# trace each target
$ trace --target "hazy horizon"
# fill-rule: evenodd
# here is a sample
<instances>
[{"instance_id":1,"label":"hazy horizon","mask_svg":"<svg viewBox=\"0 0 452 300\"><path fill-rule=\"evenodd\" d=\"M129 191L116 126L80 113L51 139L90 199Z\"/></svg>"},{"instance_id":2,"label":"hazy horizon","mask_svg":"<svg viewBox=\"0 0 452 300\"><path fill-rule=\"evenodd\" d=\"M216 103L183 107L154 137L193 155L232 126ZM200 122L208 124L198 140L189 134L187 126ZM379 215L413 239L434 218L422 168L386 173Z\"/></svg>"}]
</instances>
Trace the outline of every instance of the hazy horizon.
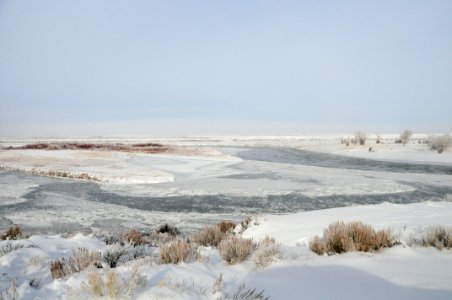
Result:
<instances>
[{"instance_id":1,"label":"hazy horizon","mask_svg":"<svg viewBox=\"0 0 452 300\"><path fill-rule=\"evenodd\" d=\"M405 129L426 133L452 132L452 17L452 1L326 1L189 1L132 1L20 1L2 0L0 4L0 129L0 137L55 136L181 136L188 135L346 133L359 130L377 133L398 133Z\"/></svg>"}]
</instances>

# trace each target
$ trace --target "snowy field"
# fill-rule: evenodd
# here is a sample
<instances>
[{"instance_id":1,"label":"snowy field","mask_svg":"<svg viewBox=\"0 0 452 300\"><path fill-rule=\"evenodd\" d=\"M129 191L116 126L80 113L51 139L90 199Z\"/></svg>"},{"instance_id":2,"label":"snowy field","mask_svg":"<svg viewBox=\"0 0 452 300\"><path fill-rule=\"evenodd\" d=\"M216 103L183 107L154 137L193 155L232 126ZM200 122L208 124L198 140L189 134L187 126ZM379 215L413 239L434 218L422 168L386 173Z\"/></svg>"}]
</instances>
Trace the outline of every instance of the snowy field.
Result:
<instances>
[{"instance_id":1,"label":"snowy field","mask_svg":"<svg viewBox=\"0 0 452 300\"><path fill-rule=\"evenodd\" d=\"M376 136L369 136L365 145L345 145L340 141L348 136L197 137L156 139L89 139L82 142L124 143L155 142L182 149L176 153L149 154L96 150L0 150L0 225L2 229L18 224L30 238L12 243L22 243L25 247L0 256L0 292L11 293L13 281L20 299L88 299L93 297L87 286L90 270L53 280L49 268L50 261L71 255L73 250L81 246L104 252L107 247L101 238L113 234L120 236L133 228L148 233L165 223L177 226L185 237L207 226L226 219L238 223L251 215L251 226L240 234L257 242L266 236L275 237L281 254L271 265L263 268L256 265L252 256L242 263L231 266L224 262L215 247L198 247L203 258L177 265L158 264L158 248L148 247L143 258L122 262L115 270L118 277L126 280L134 268L140 279L131 299L232 299L241 285L260 291L271 299L452 299L452 279L449 268L452 263L452 250L420 247L409 242L425 228L435 225L452 226L452 151L447 150L440 154L430 150L425 142L427 135L416 135L405 145L393 143L399 135L380 135L381 141L377 145ZM364 221L377 229L390 228L400 236L401 245L371 253L350 253L325 257L313 253L308 246L310 240L334 221ZM19 146L38 141L29 139L1 141L0 147ZM88 180L62 178L61 174L81 175L89 174ZM65 139L50 142L73 141Z\"/></svg>"},{"instance_id":2,"label":"snowy field","mask_svg":"<svg viewBox=\"0 0 452 300\"><path fill-rule=\"evenodd\" d=\"M217 250L210 247L199 247L198 251L204 254L203 259L177 265L157 264L158 249L150 250L148 257L120 264L115 270L118 277L126 281L134 271L138 272L140 280L129 296L133 299L231 299L242 283L248 288L264 291L263 295L273 299L450 299L452 295L452 280L449 267L452 263L452 250L440 251L432 247L426 248L406 245L424 226L441 224L452 227L452 202L426 202L406 205L385 204L356 207L339 208L280 216L270 215L256 218L242 235L257 241L267 235L274 236L279 244L280 254L271 265L264 268L256 266L252 257L243 263L231 266L222 260ZM0 257L0 265L2 289L10 289L10 282L15 279L18 295L24 299L91 299L94 293L88 288L90 268L65 278L53 280L49 268L49 261L71 256L71 250L81 246L105 252L107 246L102 241L94 237L78 234L65 239L58 236L32 236L27 240L14 243L34 244L32 248L22 248ZM320 234L327 225L337 220L362 220L378 228L389 227L400 235L401 245L373 253L361 253L355 252L331 256L318 256L309 250L307 243L315 234ZM29 286L37 280L36 287ZM100 269L95 272L107 272Z\"/></svg>"}]
</instances>

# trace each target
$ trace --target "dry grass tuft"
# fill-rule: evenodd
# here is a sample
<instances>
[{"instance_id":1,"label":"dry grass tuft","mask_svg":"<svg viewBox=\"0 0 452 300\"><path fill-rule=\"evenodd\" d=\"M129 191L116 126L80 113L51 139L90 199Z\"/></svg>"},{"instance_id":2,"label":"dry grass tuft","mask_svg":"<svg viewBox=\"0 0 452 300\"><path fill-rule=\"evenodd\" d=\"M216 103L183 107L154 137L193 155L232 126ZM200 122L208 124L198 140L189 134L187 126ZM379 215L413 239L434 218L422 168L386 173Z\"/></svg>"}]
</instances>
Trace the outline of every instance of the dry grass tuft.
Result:
<instances>
[{"instance_id":1,"label":"dry grass tuft","mask_svg":"<svg viewBox=\"0 0 452 300\"><path fill-rule=\"evenodd\" d=\"M126 241L133 245L134 246L142 245L145 244L146 241L145 240L140 232L134 229L125 233L123 237L125 241Z\"/></svg>"},{"instance_id":2,"label":"dry grass tuft","mask_svg":"<svg viewBox=\"0 0 452 300\"><path fill-rule=\"evenodd\" d=\"M2 291L0 291L0 299L3 300L3 299L8 300L13 300L20 299L17 288L17 283L16 279L12 279L10 282L9 286L4 290Z\"/></svg>"},{"instance_id":3,"label":"dry grass tuft","mask_svg":"<svg viewBox=\"0 0 452 300\"><path fill-rule=\"evenodd\" d=\"M215 226L218 226L220 228L221 232L225 233L230 232L235 229L236 225L236 224L230 221L221 221Z\"/></svg>"},{"instance_id":4,"label":"dry grass tuft","mask_svg":"<svg viewBox=\"0 0 452 300\"><path fill-rule=\"evenodd\" d=\"M50 270L54 279L57 279L68 275L74 273L79 272L85 269L90 266L99 266L101 257L100 252L96 251L91 251L83 247L80 247L74 251L73 255L68 259L62 258L55 261L51 261L50 266Z\"/></svg>"},{"instance_id":5,"label":"dry grass tuft","mask_svg":"<svg viewBox=\"0 0 452 300\"><path fill-rule=\"evenodd\" d=\"M226 238L227 234L226 232L223 232L219 226L214 226L210 227L206 227L191 236L191 240L196 243L202 246L210 246L217 247L224 238Z\"/></svg>"},{"instance_id":6,"label":"dry grass tuft","mask_svg":"<svg viewBox=\"0 0 452 300\"><path fill-rule=\"evenodd\" d=\"M74 298L79 299L81 292L87 293L88 299L96 298L123 299L132 299L138 288L145 285L146 281L145 277L139 274L137 264L131 269L130 273L120 276L113 270L101 271L103 270L94 270L88 273L88 278L87 283L82 281L81 290L73 291Z\"/></svg>"},{"instance_id":7,"label":"dry grass tuft","mask_svg":"<svg viewBox=\"0 0 452 300\"><path fill-rule=\"evenodd\" d=\"M365 252L374 251L384 247L391 247L396 244L398 244L398 240L394 236L390 230L383 230L375 231L372 227L361 222L352 222L348 223L340 222L332 223L327 229L324 230L323 237L315 236L310 243L310 247L312 251L320 255L326 254L329 255L353 251L361 251Z\"/></svg>"},{"instance_id":8,"label":"dry grass tuft","mask_svg":"<svg viewBox=\"0 0 452 300\"><path fill-rule=\"evenodd\" d=\"M452 248L452 228L447 228L443 226L437 226L433 227L428 227L422 234L420 239L414 241L415 243L425 247L430 246L436 247L437 249L441 250L444 248L448 249Z\"/></svg>"},{"instance_id":9,"label":"dry grass tuft","mask_svg":"<svg viewBox=\"0 0 452 300\"><path fill-rule=\"evenodd\" d=\"M13 227L9 227L1 237L2 240L15 240L19 239L23 236L23 232L20 226L17 225Z\"/></svg>"},{"instance_id":10,"label":"dry grass tuft","mask_svg":"<svg viewBox=\"0 0 452 300\"><path fill-rule=\"evenodd\" d=\"M280 251L279 247L276 243L274 238L266 237L258 242L257 249L255 252L254 259L256 266L261 267L266 267L276 260L279 256L280 255Z\"/></svg>"},{"instance_id":11,"label":"dry grass tuft","mask_svg":"<svg viewBox=\"0 0 452 300\"><path fill-rule=\"evenodd\" d=\"M160 262L164 264L177 264L181 262L187 261L193 258L196 254L196 250L191 244L186 241L182 240L177 240L161 246L160 249Z\"/></svg>"},{"instance_id":12,"label":"dry grass tuft","mask_svg":"<svg viewBox=\"0 0 452 300\"><path fill-rule=\"evenodd\" d=\"M221 256L224 260L230 264L234 264L239 263L247 259L254 249L254 245L251 239L247 239L239 237L231 236L230 237L221 241L218 247L219 252Z\"/></svg>"},{"instance_id":13,"label":"dry grass tuft","mask_svg":"<svg viewBox=\"0 0 452 300\"><path fill-rule=\"evenodd\" d=\"M247 288L244 283L237 288L237 289L233 295L232 299L239 300L268 300L269 298L270 297L264 295L265 290L260 290L260 291L255 288Z\"/></svg>"}]
</instances>

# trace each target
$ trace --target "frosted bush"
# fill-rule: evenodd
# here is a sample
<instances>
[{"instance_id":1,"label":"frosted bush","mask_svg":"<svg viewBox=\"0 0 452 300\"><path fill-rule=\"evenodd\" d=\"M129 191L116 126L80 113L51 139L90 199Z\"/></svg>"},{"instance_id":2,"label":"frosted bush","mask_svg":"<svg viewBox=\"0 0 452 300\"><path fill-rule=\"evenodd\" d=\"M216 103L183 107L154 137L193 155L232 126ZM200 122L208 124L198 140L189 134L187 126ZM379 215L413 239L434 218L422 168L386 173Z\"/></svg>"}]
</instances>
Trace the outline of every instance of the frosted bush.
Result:
<instances>
[{"instance_id":1,"label":"frosted bush","mask_svg":"<svg viewBox=\"0 0 452 300\"><path fill-rule=\"evenodd\" d=\"M146 285L147 278L140 274L137 264L134 267L124 273L119 274L112 270L108 270L106 271L101 269L93 270L87 274L87 280L82 282L79 289L70 289L68 292L68 299L96 299L100 298L113 299L134 299L138 290Z\"/></svg>"},{"instance_id":2,"label":"frosted bush","mask_svg":"<svg viewBox=\"0 0 452 300\"><path fill-rule=\"evenodd\" d=\"M114 244L106 247L102 256L103 261L107 263L108 264L110 268L116 268L116 267L120 260L126 253L126 249L122 246L118 244Z\"/></svg>"},{"instance_id":3,"label":"frosted bush","mask_svg":"<svg viewBox=\"0 0 452 300\"><path fill-rule=\"evenodd\" d=\"M194 246L186 241L182 240L176 240L160 247L160 259L161 263L166 264L177 264L181 262L193 260L197 256L197 252Z\"/></svg>"},{"instance_id":4,"label":"frosted bush","mask_svg":"<svg viewBox=\"0 0 452 300\"><path fill-rule=\"evenodd\" d=\"M400 136L400 142L404 145L411 139L413 132L410 130L405 130Z\"/></svg>"},{"instance_id":5,"label":"frosted bush","mask_svg":"<svg viewBox=\"0 0 452 300\"><path fill-rule=\"evenodd\" d=\"M269 265L279 257L280 253L280 251L279 247L276 243L274 238L273 238L268 237L268 236L258 242L257 248L254 254L254 261L257 267L266 267Z\"/></svg>"},{"instance_id":6,"label":"frosted bush","mask_svg":"<svg viewBox=\"0 0 452 300\"><path fill-rule=\"evenodd\" d=\"M421 234L420 238L414 238L413 241L414 244L418 244L425 247L430 246L437 247L440 251L444 248L448 249L452 248L452 228L447 228L443 226L433 226L435 227L430 227L424 230Z\"/></svg>"},{"instance_id":7,"label":"frosted bush","mask_svg":"<svg viewBox=\"0 0 452 300\"><path fill-rule=\"evenodd\" d=\"M366 143L367 137L366 133L359 131L354 133L355 137L354 143L357 144L364 145Z\"/></svg>"},{"instance_id":8,"label":"frosted bush","mask_svg":"<svg viewBox=\"0 0 452 300\"><path fill-rule=\"evenodd\" d=\"M428 140L428 144L431 150L438 151L436 152L441 153L450 148L452 144L452 138L447 133L446 135L438 136L430 136Z\"/></svg>"},{"instance_id":9,"label":"frosted bush","mask_svg":"<svg viewBox=\"0 0 452 300\"><path fill-rule=\"evenodd\" d=\"M224 260L230 264L234 264L239 263L247 259L253 251L254 247L252 240L239 237L232 236L221 241L218 247L221 256Z\"/></svg>"},{"instance_id":10,"label":"frosted bush","mask_svg":"<svg viewBox=\"0 0 452 300\"><path fill-rule=\"evenodd\" d=\"M51 261L50 266L50 270L53 278L56 279L78 272L82 271L90 266L100 266L100 260L101 256L99 251L91 251L84 247L80 247L74 251L72 256L67 259L63 258L59 259L60 260Z\"/></svg>"}]
</instances>

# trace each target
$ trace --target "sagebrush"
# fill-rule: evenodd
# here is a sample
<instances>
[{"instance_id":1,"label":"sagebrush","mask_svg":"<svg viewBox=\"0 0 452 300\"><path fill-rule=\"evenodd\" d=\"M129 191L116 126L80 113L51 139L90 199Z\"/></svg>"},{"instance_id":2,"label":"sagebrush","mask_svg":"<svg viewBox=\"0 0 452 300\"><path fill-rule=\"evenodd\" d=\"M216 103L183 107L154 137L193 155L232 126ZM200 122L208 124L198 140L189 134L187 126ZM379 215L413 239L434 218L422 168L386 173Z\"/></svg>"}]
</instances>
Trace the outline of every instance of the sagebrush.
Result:
<instances>
[{"instance_id":1,"label":"sagebrush","mask_svg":"<svg viewBox=\"0 0 452 300\"><path fill-rule=\"evenodd\" d=\"M358 131L354 133L355 139L352 141L356 144L363 145L366 143L367 137L366 133L359 131Z\"/></svg>"},{"instance_id":2,"label":"sagebrush","mask_svg":"<svg viewBox=\"0 0 452 300\"><path fill-rule=\"evenodd\" d=\"M129 231L124 234L123 239L128 242L135 246L142 245L146 243L147 242L146 240L140 232L134 229Z\"/></svg>"},{"instance_id":3,"label":"sagebrush","mask_svg":"<svg viewBox=\"0 0 452 300\"><path fill-rule=\"evenodd\" d=\"M108 264L110 268L116 268L116 267L120 260L126 253L126 249L122 245L118 244L111 244L113 245L108 245L104 251L102 256L102 260Z\"/></svg>"},{"instance_id":4,"label":"sagebrush","mask_svg":"<svg viewBox=\"0 0 452 300\"><path fill-rule=\"evenodd\" d=\"M310 243L310 247L312 251L320 255L329 255L342 253L352 251L361 251L365 252L374 251L384 247L391 247L398 243L397 239L390 229L384 229L376 231L371 225L365 224L361 222L353 222L347 223L340 221L330 225L323 233L323 236L315 236Z\"/></svg>"},{"instance_id":5,"label":"sagebrush","mask_svg":"<svg viewBox=\"0 0 452 300\"><path fill-rule=\"evenodd\" d=\"M71 290L69 293L69 298L78 299L86 297L85 299L101 298L116 299L133 299L136 293L139 288L145 286L147 280L145 276L141 275L136 264L132 269L125 273L120 275L113 270L105 270L99 269L90 271L87 275L87 280L82 282L79 290Z\"/></svg>"},{"instance_id":6,"label":"sagebrush","mask_svg":"<svg viewBox=\"0 0 452 300\"><path fill-rule=\"evenodd\" d=\"M423 231L418 239L414 239L414 243L425 247L427 246L431 246L435 247L440 250L444 248L448 249L452 248L452 227L447 228L443 226L435 226L427 228Z\"/></svg>"},{"instance_id":7,"label":"sagebrush","mask_svg":"<svg viewBox=\"0 0 452 300\"><path fill-rule=\"evenodd\" d=\"M446 134L447 135L437 136L430 136L428 139L428 144L431 150L438 151L436 152L441 153L450 148L452 144L452 139L450 135Z\"/></svg>"},{"instance_id":8,"label":"sagebrush","mask_svg":"<svg viewBox=\"0 0 452 300\"><path fill-rule=\"evenodd\" d=\"M23 232L20 226L16 225L8 228L1 237L2 240L15 240L19 239L23 236Z\"/></svg>"},{"instance_id":9,"label":"sagebrush","mask_svg":"<svg viewBox=\"0 0 452 300\"><path fill-rule=\"evenodd\" d=\"M191 240L196 243L202 246L210 246L217 247L222 240L227 236L227 232L222 231L220 227L218 226L213 226L209 227L206 227L191 236Z\"/></svg>"},{"instance_id":10,"label":"sagebrush","mask_svg":"<svg viewBox=\"0 0 452 300\"><path fill-rule=\"evenodd\" d=\"M276 260L280 256L280 251L279 247L276 243L274 238L271 238L267 236L265 238L261 239L257 245L256 250L254 254L254 261L257 267L266 267Z\"/></svg>"},{"instance_id":11,"label":"sagebrush","mask_svg":"<svg viewBox=\"0 0 452 300\"><path fill-rule=\"evenodd\" d=\"M176 236L180 234L180 232L178 228L174 226L172 226L168 224L163 224L157 229L157 233L164 234L164 233L168 234L172 236Z\"/></svg>"},{"instance_id":12,"label":"sagebrush","mask_svg":"<svg viewBox=\"0 0 452 300\"><path fill-rule=\"evenodd\" d=\"M24 248L33 248L37 247L35 244L31 243L27 244L19 243L14 244L10 242L6 242L0 246L0 256L2 256L14 251Z\"/></svg>"},{"instance_id":13,"label":"sagebrush","mask_svg":"<svg viewBox=\"0 0 452 300\"><path fill-rule=\"evenodd\" d=\"M222 221L215 225L219 227L221 231L225 233L230 232L235 229L236 225L236 224L230 221Z\"/></svg>"},{"instance_id":14,"label":"sagebrush","mask_svg":"<svg viewBox=\"0 0 452 300\"><path fill-rule=\"evenodd\" d=\"M197 253L195 247L190 243L184 240L177 240L161 246L160 249L160 259L161 263L166 264L177 264L181 262L185 262L194 259Z\"/></svg>"},{"instance_id":15,"label":"sagebrush","mask_svg":"<svg viewBox=\"0 0 452 300\"><path fill-rule=\"evenodd\" d=\"M84 247L80 247L74 251L72 256L67 259L63 258L50 262L50 270L53 278L57 279L83 270L90 266L98 267L100 264L101 254L97 251L91 251Z\"/></svg>"},{"instance_id":16,"label":"sagebrush","mask_svg":"<svg viewBox=\"0 0 452 300\"><path fill-rule=\"evenodd\" d=\"M254 245L252 240L240 237L231 236L221 241L218 247L219 252L222 258L229 264L234 264L242 262L250 256L254 249Z\"/></svg>"}]
</instances>

